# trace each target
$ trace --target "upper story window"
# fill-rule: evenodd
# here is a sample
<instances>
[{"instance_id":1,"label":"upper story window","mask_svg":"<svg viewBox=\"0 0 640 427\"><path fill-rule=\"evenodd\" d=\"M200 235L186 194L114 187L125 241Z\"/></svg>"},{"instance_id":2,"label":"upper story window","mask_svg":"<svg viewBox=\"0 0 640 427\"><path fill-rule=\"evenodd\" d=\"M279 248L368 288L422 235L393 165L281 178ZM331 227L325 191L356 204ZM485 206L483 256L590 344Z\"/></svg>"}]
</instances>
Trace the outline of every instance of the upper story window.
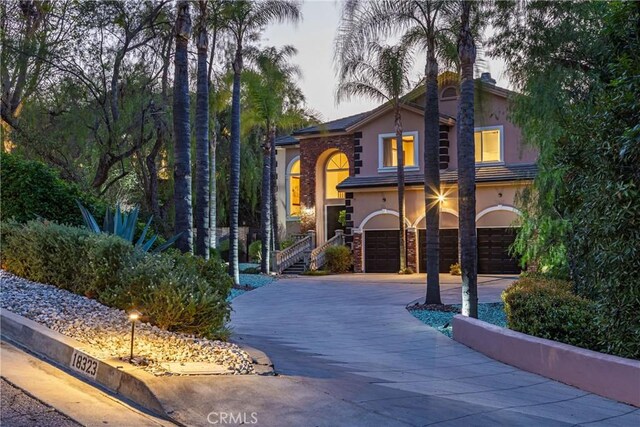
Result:
<instances>
[{"instance_id":1,"label":"upper story window","mask_svg":"<svg viewBox=\"0 0 640 427\"><path fill-rule=\"evenodd\" d=\"M378 167L379 171L392 171L397 170L397 139L394 133L379 135L379 163ZM403 137L404 163L405 169L414 169L418 168L418 132L404 132Z\"/></svg>"},{"instance_id":2,"label":"upper story window","mask_svg":"<svg viewBox=\"0 0 640 427\"><path fill-rule=\"evenodd\" d=\"M325 199L331 199L344 198L344 193L340 191L335 187L349 176L349 163L346 155L341 152L337 152L330 156L327 162L325 173Z\"/></svg>"},{"instance_id":3,"label":"upper story window","mask_svg":"<svg viewBox=\"0 0 640 427\"><path fill-rule=\"evenodd\" d=\"M287 194L288 198L288 202L287 204L289 217L299 217L301 212L300 192L300 161L298 156L290 164L288 170L287 184L288 188Z\"/></svg>"},{"instance_id":4,"label":"upper story window","mask_svg":"<svg viewBox=\"0 0 640 427\"><path fill-rule=\"evenodd\" d=\"M451 86L443 89L441 93L441 99L453 99L457 98L458 95L456 87Z\"/></svg>"},{"instance_id":5,"label":"upper story window","mask_svg":"<svg viewBox=\"0 0 640 427\"><path fill-rule=\"evenodd\" d=\"M475 147L475 163L499 163L503 162L503 126L494 126L490 127L476 128L474 133Z\"/></svg>"}]
</instances>

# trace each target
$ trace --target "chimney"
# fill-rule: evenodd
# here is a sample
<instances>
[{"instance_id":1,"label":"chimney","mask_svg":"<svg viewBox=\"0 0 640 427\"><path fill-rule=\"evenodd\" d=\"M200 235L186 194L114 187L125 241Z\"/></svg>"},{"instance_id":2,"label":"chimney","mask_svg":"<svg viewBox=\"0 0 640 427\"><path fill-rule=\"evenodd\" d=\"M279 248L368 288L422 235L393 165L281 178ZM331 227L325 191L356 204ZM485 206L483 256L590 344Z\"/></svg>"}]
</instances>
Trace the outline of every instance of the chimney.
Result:
<instances>
[{"instance_id":1,"label":"chimney","mask_svg":"<svg viewBox=\"0 0 640 427\"><path fill-rule=\"evenodd\" d=\"M483 72L481 75L480 80L484 83L494 85L496 84L496 80L491 77L491 73L489 72Z\"/></svg>"}]
</instances>

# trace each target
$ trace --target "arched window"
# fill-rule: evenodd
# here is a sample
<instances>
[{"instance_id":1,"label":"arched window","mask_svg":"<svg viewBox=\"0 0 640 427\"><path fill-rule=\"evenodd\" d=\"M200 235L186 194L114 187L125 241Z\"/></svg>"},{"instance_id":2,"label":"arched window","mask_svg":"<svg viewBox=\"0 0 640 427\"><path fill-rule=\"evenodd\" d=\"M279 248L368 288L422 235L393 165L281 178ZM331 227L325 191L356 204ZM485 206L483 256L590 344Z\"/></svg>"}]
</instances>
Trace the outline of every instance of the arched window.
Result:
<instances>
[{"instance_id":1,"label":"arched window","mask_svg":"<svg viewBox=\"0 0 640 427\"><path fill-rule=\"evenodd\" d=\"M443 99L447 99L456 98L457 96L457 92L456 88L451 86L444 89L443 90L441 94L441 98Z\"/></svg>"},{"instance_id":2,"label":"arched window","mask_svg":"<svg viewBox=\"0 0 640 427\"><path fill-rule=\"evenodd\" d=\"M299 157L291 162L288 169L287 183L288 189L288 199L287 208L289 217L299 217L301 212L300 193L300 162Z\"/></svg>"},{"instance_id":3,"label":"arched window","mask_svg":"<svg viewBox=\"0 0 640 427\"><path fill-rule=\"evenodd\" d=\"M336 187L337 185L349 176L349 163L347 157L344 153L338 152L330 156L328 160L325 171L325 197L328 199L344 198L344 193L338 191Z\"/></svg>"}]
</instances>

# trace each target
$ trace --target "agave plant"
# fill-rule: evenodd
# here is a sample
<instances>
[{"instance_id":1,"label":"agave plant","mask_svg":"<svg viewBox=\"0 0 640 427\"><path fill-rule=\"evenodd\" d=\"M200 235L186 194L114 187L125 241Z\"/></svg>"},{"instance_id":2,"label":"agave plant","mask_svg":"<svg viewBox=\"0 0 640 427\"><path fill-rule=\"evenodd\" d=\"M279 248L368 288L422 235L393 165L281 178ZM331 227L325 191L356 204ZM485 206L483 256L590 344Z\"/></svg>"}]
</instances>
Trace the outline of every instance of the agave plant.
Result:
<instances>
[{"instance_id":1,"label":"agave plant","mask_svg":"<svg viewBox=\"0 0 640 427\"><path fill-rule=\"evenodd\" d=\"M118 202L112 214L110 207L107 207L103 223L102 230L93 215L78 201L76 201L81 211L86 227L93 232L98 234L103 233L116 235L134 244L134 234L139 214L139 207L135 207L129 211L123 211ZM157 234L146 240L153 217L150 217L145 226L140 236L135 243L135 247L143 251L148 252L157 239ZM152 252L155 253L162 252L168 248L179 238L180 234L177 234L169 239L164 243L155 248Z\"/></svg>"}]
</instances>

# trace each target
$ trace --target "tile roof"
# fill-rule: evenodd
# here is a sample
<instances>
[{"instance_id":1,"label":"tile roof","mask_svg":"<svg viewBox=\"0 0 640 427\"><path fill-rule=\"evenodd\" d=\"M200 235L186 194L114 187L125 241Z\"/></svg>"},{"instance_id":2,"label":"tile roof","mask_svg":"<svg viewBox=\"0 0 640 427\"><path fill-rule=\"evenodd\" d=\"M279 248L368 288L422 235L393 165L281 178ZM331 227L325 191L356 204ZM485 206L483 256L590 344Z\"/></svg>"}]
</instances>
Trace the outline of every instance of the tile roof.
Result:
<instances>
[{"instance_id":1,"label":"tile roof","mask_svg":"<svg viewBox=\"0 0 640 427\"><path fill-rule=\"evenodd\" d=\"M286 146L295 145L299 144L299 140L290 135L283 135L285 136L280 136L275 139L275 142L276 146Z\"/></svg>"},{"instance_id":2,"label":"tile roof","mask_svg":"<svg viewBox=\"0 0 640 427\"><path fill-rule=\"evenodd\" d=\"M314 134L322 132L337 132L346 130L349 127L357 123L365 118L375 110L365 112L342 118L317 125L304 128L294 131L291 135L301 135Z\"/></svg>"},{"instance_id":3,"label":"tile roof","mask_svg":"<svg viewBox=\"0 0 640 427\"><path fill-rule=\"evenodd\" d=\"M516 164L514 165L506 165L480 166L476 168L476 182L499 182L523 180L530 180L536 177L537 171L537 164ZM341 190L345 190L361 188L384 187L393 187L397 186L397 178L395 174L383 175L364 177L349 177L340 183L337 188ZM409 173L405 175L405 185L424 185L424 175L421 173ZM457 183L457 170L450 171L440 171L441 183Z\"/></svg>"}]
</instances>

